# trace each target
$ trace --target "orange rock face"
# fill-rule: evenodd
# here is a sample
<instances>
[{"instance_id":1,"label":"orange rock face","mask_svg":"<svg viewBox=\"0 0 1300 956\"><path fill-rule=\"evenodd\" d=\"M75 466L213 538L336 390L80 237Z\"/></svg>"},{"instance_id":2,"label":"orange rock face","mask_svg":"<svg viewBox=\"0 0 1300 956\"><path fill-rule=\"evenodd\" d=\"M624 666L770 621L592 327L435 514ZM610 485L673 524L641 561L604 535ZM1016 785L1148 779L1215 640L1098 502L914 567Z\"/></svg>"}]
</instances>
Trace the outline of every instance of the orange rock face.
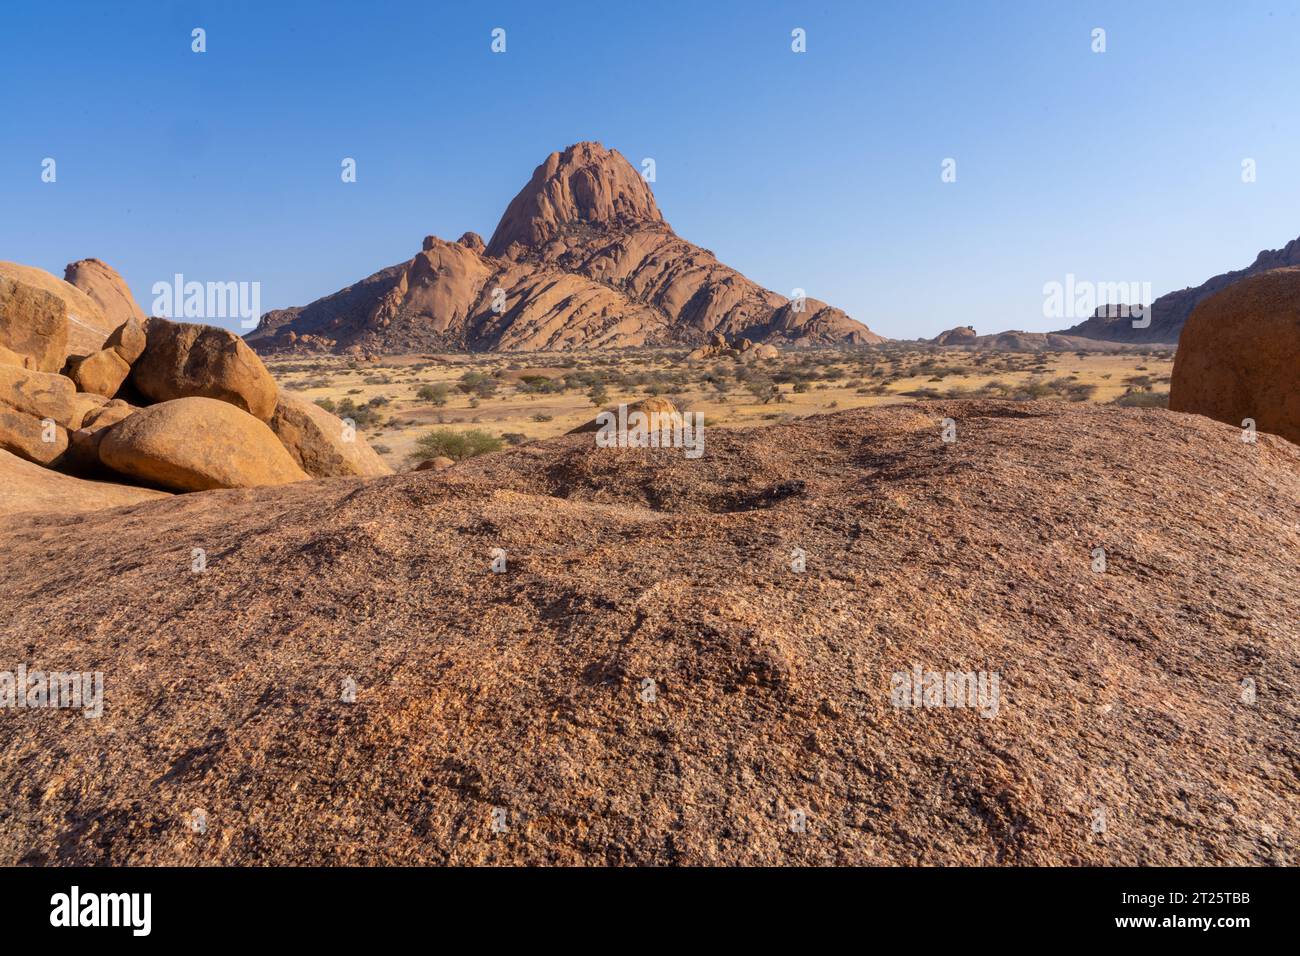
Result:
<instances>
[{"instance_id":1,"label":"orange rock face","mask_svg":"<svg viewBox=\"0 0 1300 956\"><path fill-rule=\"evenodd\" d=\"M884 340L840 310L812 298L792 300L763 288L717 260L711 253L678 237L664 219L647 182L623 156L596 143L581 143L548 157L509 205L487 246L476 233L467 233L454 243L427 236L420 254L306 307L268 313L248 341L260 351L315 350L390 352L453 349L525 351L704 343L713 334L792 344L875 343Z\"/></svg>"},{"instance_id":2,"label":"orange rock face","mask_svg":"<svg viewBox=\"0 0 1300 956\"><path fill-rule=\"evenodd\" d=\"M1253 419L1257 429L1300 443L1300 268L1292 267L1265 272L1237 283L1201 302L1183 327L1173 369L1170 394L1170 410L1201 414L1240 427L1245 419Z\"/></svg>"},{"instance_id":3,"label":"orange rock face","mask_svg":"<svg viewBox=\"0 0 1300 956\"><path fill-rule=\"evenodd\" d=\"M87 481L41 467L0 449L0 515L8 516L26 512L48 515L62 515L132 504L168 496L165 492L99 481Z\"/></svg>"},{"instance_id":4,"label":"orange rock face","mask_svg":"<svg viewBox=\"0 0 1300 956\"><path fill-rule=\"evenodd\" d=\"M228 402L264 421L269 421L275 409L279 387L258 357L234 332L213 326L174 322L155 317L148 320L146 348L131 368L133 383L144 396L160 402L187 397L206 397Z\"/></svg>"},{"instance_id":5,"label":"orange rock face","mask_svg":"<svg viewBox=\"0 0 1300 956\"><path fill-rule=\"evenodd\" d=\"M124 475L180 491L254 487L294 482L308 478L265 423L227 402L201 397L170 400L135 412L106 430L97 448L101 463Z\"/></svg>"},{"instance_id":6,"label":"orange rock face","mask_svg":"<svg viewBox=\"0 0 1300 956\"><path fill-rule=\"evenodd\" d=\"M102 348L107 337L121 323L110 320L105 314L101 306L82 290L42 269L11 262L0 262L0 278L6 278L49 293L62 300L66 309L67 328L64 359L71 355L88 355ZM61 360L53 370L63 365Z\"/></svg>"},{"instance_id":7,"label":"orange rock face","mask_svg":"<svg viewBox=\"0 0 1300 956\"><path fill-rule=\"evenodd\" d=\"M124 279L110 266L98 259L91 258L77 261L66 265L64 280L84 293L99 306L108 322L115 328L132 319L143 322L145 315Z\"/></svg>"}]
</instances>

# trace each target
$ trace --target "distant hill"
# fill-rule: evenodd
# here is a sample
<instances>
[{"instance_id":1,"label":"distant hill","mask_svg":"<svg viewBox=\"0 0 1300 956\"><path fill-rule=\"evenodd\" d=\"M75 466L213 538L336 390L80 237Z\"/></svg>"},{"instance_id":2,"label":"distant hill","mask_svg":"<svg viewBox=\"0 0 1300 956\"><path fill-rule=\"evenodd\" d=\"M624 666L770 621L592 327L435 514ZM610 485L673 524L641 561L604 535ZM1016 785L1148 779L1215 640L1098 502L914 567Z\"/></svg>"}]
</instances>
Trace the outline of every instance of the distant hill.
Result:
<instances>
[{"instance_id":1,"label":"distant hill","mask_svg":"<svg viewBox=\"0 0 1300 956\"><path fill-rule=\"evenodd\" d=\"M1146 328L1134 328L1128 316L1112 317L1101 314L1105 309L1101 308L1091 318L1059 334L1119 342L1142 343L1177 343L1184 323L1200 301L1242 279L1277 268L1300 265L1300 238L1287 243L1282 249L1261 251L1253 264L1246 268L1217 275L1198 286L1169 293L1154 300L1150 325Z\"/></svg>"},{"instance_id":2,"label":"distant hill","mask_svg":"<svg viewBox=\"0 0 1300 956\"><path fill-rule=\"evenodd\" d=\"M387 268L306 306L268 312L246 341L260 352L398 352L454 349L516 351L660 345L701 345L714 333L775 344L871 344L885 340L838 309L810 297L798 303L762 287L717 260L712 253L677 236L661 214L648 183L622 155L591 141L551 154L509 204L488 244L472 231L453 243L430 235L413 259Z\"/></svg>"}]
</instances>

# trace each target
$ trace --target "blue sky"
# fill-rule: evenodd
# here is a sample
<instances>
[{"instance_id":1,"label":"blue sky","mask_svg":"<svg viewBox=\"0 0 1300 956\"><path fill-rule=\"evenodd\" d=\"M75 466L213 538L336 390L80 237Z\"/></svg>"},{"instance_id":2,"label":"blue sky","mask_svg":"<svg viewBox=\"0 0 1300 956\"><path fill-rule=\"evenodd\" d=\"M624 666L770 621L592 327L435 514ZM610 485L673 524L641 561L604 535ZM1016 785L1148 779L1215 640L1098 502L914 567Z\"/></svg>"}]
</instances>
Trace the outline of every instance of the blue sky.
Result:
<instances>
[{"instance_id":1,"label":"blue sky","mask_svg":"<svg viewBox=\"0 0 1300 956\"><path fill-rule=\"evenodd\" d=\"M1206 2L592 3L13 3L0 11L0 83L7 105L0 126L0 257L61 272L66 261L95 255L120 269L148 311L152 284L182 271L189 280L261 281L263 309L303 304L417 252L426 233L452 238L471 228L488 238L506 204L549 152L581 139L598 139L632 159L655 158L657 200L677 232L773 290L802 288L892 337L929 336L959 323L985 331L1061 327L1042 315L1043 284L1072 274L1097 281L1150 281L1156 294L1198 283L1300 235L1300 2ZM207 53L191 53L190 30L207 29ZM358 182L340 182L342 158L357 159ZM508 31L505 55L489 51L493 27ZM791 53L790 31L807 30L807 53ZM40 182L44 157L57 159L57 183ZM957 160L957 182L940 182L940 163ZM1107 52L1092 53L1091 30L1106 29ZM1257 182L1241 183L1242 159L1256 161Z\"/></svg>"}]
</instances>

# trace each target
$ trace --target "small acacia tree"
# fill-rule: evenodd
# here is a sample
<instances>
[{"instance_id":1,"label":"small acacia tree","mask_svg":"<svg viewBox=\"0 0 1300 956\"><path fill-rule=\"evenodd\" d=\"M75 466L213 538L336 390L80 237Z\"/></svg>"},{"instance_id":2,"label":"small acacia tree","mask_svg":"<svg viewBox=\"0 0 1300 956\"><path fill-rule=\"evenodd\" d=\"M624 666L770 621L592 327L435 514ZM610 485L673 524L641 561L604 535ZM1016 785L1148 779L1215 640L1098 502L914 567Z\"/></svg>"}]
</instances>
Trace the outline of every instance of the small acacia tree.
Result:
<instances>
[{"instance_id":1,"label":"small acacia tree","mask_svg":"<svg viewBox=\"0 0 1300 956\"><path fill-rule=\"evenodd\" d=\"M463 432L448 428L438 428L417 438L415 449L409 457L411 461L416 463L437 457L447 457L455 461L459 461L482 454L499 451L503 446L502 440L481 429L470 429Z\"/></svg>"}]
</instances>

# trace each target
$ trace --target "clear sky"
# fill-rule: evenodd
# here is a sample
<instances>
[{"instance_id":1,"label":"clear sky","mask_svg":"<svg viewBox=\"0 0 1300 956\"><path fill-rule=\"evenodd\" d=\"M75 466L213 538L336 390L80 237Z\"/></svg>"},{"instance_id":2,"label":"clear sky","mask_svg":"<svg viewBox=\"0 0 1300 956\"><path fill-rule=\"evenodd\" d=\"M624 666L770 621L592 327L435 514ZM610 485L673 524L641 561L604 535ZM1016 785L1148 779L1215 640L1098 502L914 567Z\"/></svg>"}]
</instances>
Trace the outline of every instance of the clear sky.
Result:
<instances>
[{"instance_id":1,"label":"clear sky","mask_svg":"<svg viewBox=\"0 0 1300 956\"><path fill-rule=\"evenodd\" d=\"M1156 294L1198 283L1300 235L1300 1L1036 2L593 3L307 2L5 2L0 12L0 257L61 272L68 260L96 256L119 268L148 312L151 284L180 272L199 281L260 281L263 309L303 304L414 254L427 233L452 238L471 228L488 238L505 206L549 152L586 138L656 162L658 202L676 232L783 295L798 286L892 337L930 336L959 323L983 332L1061 327L1042 315L1043 285L1071 274L1096 281L1150 281ZM190 52L193 27L207 29L207 53ZM357 159L357 183L340 181L342 158ZM506 29L506 53L489 50L494 27ZM956 159L957 182L941 183L941 162ZM807 53L790 51L795 27L806 29ZM40 181L45 157L57 161L57 182ZM1093 53L1091 32L1106 29L1106 53ZM1256 160L1257 182L1241 182L1245 158Z\"/></svg>"}]
</instances>

